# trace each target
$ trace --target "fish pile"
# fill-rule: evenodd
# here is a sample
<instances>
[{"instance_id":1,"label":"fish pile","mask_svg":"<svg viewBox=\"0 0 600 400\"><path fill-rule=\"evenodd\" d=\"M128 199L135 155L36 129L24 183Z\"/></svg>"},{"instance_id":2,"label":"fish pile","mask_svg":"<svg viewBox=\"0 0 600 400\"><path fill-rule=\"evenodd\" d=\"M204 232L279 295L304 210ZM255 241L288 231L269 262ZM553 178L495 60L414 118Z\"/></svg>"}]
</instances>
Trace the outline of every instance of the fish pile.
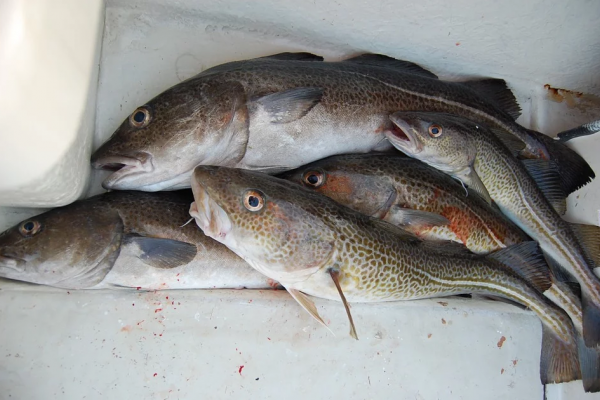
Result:
<instances>
[{"instance_id":1,"label":"fish pile","mask_svg":"<svg viewBox=\"0 0 600 400\"><path fill-rule=\"evenodd\" d=\"M596 177L587 162L564 143L598 129L597 121L559 134L560 141L517 124L521 109L503 79L484 79L462 82L446 82L414 63L369 53L340 62L328 62L310 53L285 53L215 66L169 89L134 110L107 141L92 156L93 167L113 171L102 184L109 192L31 217L0 235L0 277L68 289L126 288L175 289L283 287L313 318L326 327L310 296L339 301L345 305L352 337L359 339L348 303L393 301L470 294L511 301L531 309L541 320L543 336L539 370L542 384L582 380L585 391L600 392L600 227L565 222L566 197Z\"/></svg>"}]
</instances>

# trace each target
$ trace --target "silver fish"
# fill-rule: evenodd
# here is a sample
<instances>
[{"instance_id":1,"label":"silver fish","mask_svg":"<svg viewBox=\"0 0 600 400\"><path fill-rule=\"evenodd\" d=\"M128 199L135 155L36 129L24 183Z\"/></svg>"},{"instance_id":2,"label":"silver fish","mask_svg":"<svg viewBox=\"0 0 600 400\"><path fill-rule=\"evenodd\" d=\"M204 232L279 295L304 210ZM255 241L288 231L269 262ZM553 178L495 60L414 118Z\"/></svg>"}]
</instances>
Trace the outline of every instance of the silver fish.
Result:
<instances>
[{"instance_id":1,"label":"silver fish","mask_svg":"<svg viewBox=\"0 0 600 400\"><path fill-rule=\"evenodd\" d=\"M193 224L184 225L189 218L188 209L193 198L190 191L163 193L125 192L110 192L35 216L0 234L0 277L68 289L90 289L124 287L144 289L252 288L268 288L278 285L253 269L228 249L205 235Z\"/></svg>"},{"instance_id":2,"label":"silver fish","mask_svg":"<svg viewBox=\"0 0 600 400\"><path fill-rule=\"evenodd\" d=\"M363 55L341 62L322 62L322 58L308 53L284 53L268 57L228 63L211 68L167 90L133 111L108 141L93 154L93 167L115 170L102 184L108 189L134 189L148 191L169 190L188 187L191 173L195 165L219 165L274 173L288 170L331 155L392 150L383 133L392 127L388 115L397 110L422 110L452 112L496 125L517 136L528 145L524 152L529 157L558 158L561 171L572 190L586 183L594 174L583 159L561 143L545 142L546 137L527 130L513 121L520 111L513 96L503 80L493 79L460 83L441 81L432 73L412 63L378 55Z\"/></svg>"}]
</instances>

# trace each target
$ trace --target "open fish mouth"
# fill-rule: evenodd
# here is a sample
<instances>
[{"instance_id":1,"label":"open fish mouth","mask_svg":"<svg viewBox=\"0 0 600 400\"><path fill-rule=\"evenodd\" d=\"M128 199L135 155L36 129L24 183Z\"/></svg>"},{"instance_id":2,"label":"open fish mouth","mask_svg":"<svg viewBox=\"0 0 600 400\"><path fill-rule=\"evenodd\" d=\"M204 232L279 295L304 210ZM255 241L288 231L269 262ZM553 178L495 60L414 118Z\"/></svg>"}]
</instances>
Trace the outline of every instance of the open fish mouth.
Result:
<instances>
[{"instance_id":1,"label":"open fish mouth","mask_svg":"<svg viewBox=\"0 0 600 400\"><path fill-rule=\"evenodd\" d=\"M409 155L413 154L417 154L423 150L423 147L421 143L417 138L410 124L404 120L394 115L393 114L390 118L392 122L392 127L385 133L387 138L395 147Z\"/></svg>"},{"instance_id":2,"label":"open fish mouth","mask_svg":"<svg viewBox=\"0 0 600 400\"><path fill-rule=\"evenodd\" d=\"M127 182L122 182L136 175L153 172L154 168L151 155L147 153L140 153L137 157L115 156L111 156L103 157L92 160L92 167L96 169L108 170L113 172L101 185L106 189L129 189Z\"/></svg>"},{"instance_id":3,"label":"open fish mouth","mask_svg":"<svg viewBox=\"0 0 600 400\"><path fill-rule=\"evenodd\" d=\"M25 263L22 259L4 254L0 254L0 276L3 276L2 270L12 270L16 272L22 272L22 268L20 268L20 264Z\"/></svg>"},{"instance_id":4,"label":"open fish mouth","mask_svg":"<svg viewBox=\"0 0 600 400\"><path fill-rule=\"evenodd\" d=\"M206 189L194 179L192 181L192 189L195 201L191 204L189 213L195 220L197 224L203 231L206 235L220 242L224 242L228 234L232 229L232 224L227 214L210 196Z\"/></svg>"}]
</instances>

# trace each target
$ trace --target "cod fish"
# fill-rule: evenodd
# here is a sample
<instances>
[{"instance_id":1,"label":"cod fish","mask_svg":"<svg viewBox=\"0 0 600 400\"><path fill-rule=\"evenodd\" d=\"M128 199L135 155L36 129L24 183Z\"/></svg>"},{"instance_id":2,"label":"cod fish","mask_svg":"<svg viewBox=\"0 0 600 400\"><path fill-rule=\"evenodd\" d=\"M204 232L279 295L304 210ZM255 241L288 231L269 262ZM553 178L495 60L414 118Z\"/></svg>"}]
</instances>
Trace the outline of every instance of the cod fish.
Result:
<instances>
[{"instance_id":1,"label":"cod fish","mask_svg":"<svg viewBox=\"0 0 600 400\"><path fill-rule=\"evenodd\" d=\"M167 193L111 192L55 209L24 221L0 234L0 277L68 289L91 289L121 287L148 289L248 288L268 288L276 284L253 269L226 247L206 236L193 224L182 227L189 218L188 210L193 198L191 190Z\"/></svg>"},{"instance_id":2,"label":"cod fish","mask_svg":"<svg viewBox=\"0 0 600 400\"><path fill-rule=\"evenodd\" d=\"M466 293L481 293L502 296L530 307L542 319L544 339L540 365L542 383L564 382L580 378L574 327L566 314L542 296L551 283L543 266L543 257L534 241L509 247L487 256L480 256L449 246L423 241L391 224L364 215L343 206L324 196L287 181L253 171L222 167L200 166L195 169L192 182L195 201L190 208L190 214L207 235L224 244L263 274L281 283L306 311L324 325L309 295L343 302L350 321L351 335L357 337L347 302L372 302L419 299ZM529 277L527 282L509 269L508 264Z\"/></svg>"},{"instance_id":3,"label":"cod fish","mask_svg":"<svg viewBox=\"0 0 600 400\"><path fill-rule=\"evenodd\" d=\"M467 190L451 177L417 160L400 155L369 154L365 155L343 155L330 157L282 174L281 178L289 180L329 197L341 204L364 214L387 221L428 240L450 240L464 244L472 253L485 254L531 239L498 210L490 206L473 191Z\"/></svg>"},{"instance_id":4,"label":"cod fish","mask_svg":"<svg viewBox=\"0 0 600 400\"><path fill-rule=\"evenodd\" d=\"M418 160L398 155L369 154L365 155L347 155L335 156L312 163L296 170L285 172L281 177L322 194L351 209L396 225L426 240L445 240L459 242L475 254L487 254L513 245L531 240L525 233L495 208L489 205L473 191L467 190L451 177ZM578 333L582 334L582 317L581 302L568 285L550 274L552 285L544 294L564 310L570 317Z\"/></svg>"},{"instance_id":5,"label":"cod fish","mask_svg":"<svg viewBox=\"0 0 600 400\"><path fill-rule=\"evenodd\" d=\"M549 164L541 160L518 160L515 155L523 145L511 136L498 131L493 134L484 126L455 115L419 112L397 112L391 118L397 129L388 134L391 142L401 151L461 180L469 186L479 189L483 186L491 198L503 213L540 244L543 251L575 278L581 286L582 296L584 340L588 346L600 345L600 282L593 272L600 250L600 228L588 225L572 224L565 221L560 216L566 208L566 201L554 174L548 174Z\"/></svg>"},{"instance_id":6,"label":"cod fish","mask_svg":"<svg viewBox=\"0 0 600 400\"><path fill-rule=\"evenodd\" d=\"M106 189L157 191L189 187L192 169L197 165L218 165L275 173L285 171L331 155L392 150L383 132L392 128L388 115L399 110L423 110L455 113L493 124L517 136L527 144L523 156L556 159L567 190L571 191L585 184L595 175L583 159L569 148L542 135L525 129L513 120L521 113L515 99L503 80L491 79L458 83L439 80L436 75L412 63L374 54L366 54L340 62L323 62L321 57L306 53L285 53L266 57L228 63L211 68L167 90L134 110L113 134L91 157L94 168L115 170L102 184Z\"/></svg>"}]
</instances>

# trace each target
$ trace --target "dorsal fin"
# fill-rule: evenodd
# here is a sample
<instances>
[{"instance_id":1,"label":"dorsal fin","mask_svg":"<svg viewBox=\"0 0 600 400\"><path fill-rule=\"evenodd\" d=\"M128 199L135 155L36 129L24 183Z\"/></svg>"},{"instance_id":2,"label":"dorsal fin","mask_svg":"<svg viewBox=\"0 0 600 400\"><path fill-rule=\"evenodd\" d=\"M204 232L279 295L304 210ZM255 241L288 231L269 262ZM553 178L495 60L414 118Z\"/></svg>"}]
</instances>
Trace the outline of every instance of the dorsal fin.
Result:
<instances>
[{"instance_id":1,"label":"dorsal fin","mask_svg":"<svg viewBox=\"0 0 600 400\"><path fill-rule=\"evenodd\" d=\"M564 215L566 211L566 196L561 186L560 177L557 172L555 162L538 159L527 159L521 161L531 177L534 179L537 185L551 205L559 215Z\"/></svg>"},{"instance_id":2,"label":"dorsal fin","mask_svg":"<svg viewBox=\"0 0 600 400\"><path fill-rule=\"evenodd\" d=\"M400 71L435 79L439 79L436 75L420 66L414 63L407 61L395 59L391 57L379 54L363 54L345 60L342 62L349 62L395 69Z\"/></svg>"},{"instance_id":3,"label":"dorsal fin","mask_svg":"<svg viewBox=\"0 0 600 400\"><path fill-rule=\"evenodd\" d=\"M549 289L552 284L550 271L537 242L529 241L510 246L489 254L486 258L494 259L513 271L526 280L542 293Z\"/></svg>"},{"instance_id":4,"label":"dorsal fin","mask_svg":"<svg viewBox=\"0 0 600 400\"><path fill-rule=\"evenodd\" d=\"M555 140L544 134L531 130L526 130L533 136L545 147L549 155L549 159L556 160L558 171L560 178L561 186L564 192L568 195L589 183L596 175L586 160L570 148L563 143Z\"/></svg>"},{"instance_id":5,"label":"dorsal fin","mask_svg":"<svg viewBox=\"0 0 600 400\"><path fill-rule=\"evenodd\" d=\"M506 131L502 129L494 128L489 128L490 131L508 148L515 157L518 156L521 151L526 147L525 143L513 134Z\"/></svg>"},{"instance_id":6,"label":"dorsal fin","mask_svg":"<svg viewBox=\"0 0 600 400\"><path fill-rule=\"evenodd\" d=\"M469 87L492 102L502 110L511 116L515 121L521 114L521 109L512 91L508 87L505 80L493 78L476 80L461 82L461 84Z\"/></svg>"},{"instance_id":7,"label":"dorsal fin","mask_svg":"<svg viewBox=\"0 0 600 400\"><path fill-rule=\"evenodd\" d=\"M592 225L571 223L571 227L578 239L581 245L593 264L594 267L600 266L600 227Z\"/></svg>"},{"instance_id":8,"label":"dorsal fin","mask_svg":"<svg viewBox=\"0 0 600 400\"><path fill-rule=\"evenodd\" d=\"M276 54L268 56L258 58L261 59L268 59L286 61L324 61L323 57L311 53L305 52L284 52Z\"/></svg>"}]
</instances>

